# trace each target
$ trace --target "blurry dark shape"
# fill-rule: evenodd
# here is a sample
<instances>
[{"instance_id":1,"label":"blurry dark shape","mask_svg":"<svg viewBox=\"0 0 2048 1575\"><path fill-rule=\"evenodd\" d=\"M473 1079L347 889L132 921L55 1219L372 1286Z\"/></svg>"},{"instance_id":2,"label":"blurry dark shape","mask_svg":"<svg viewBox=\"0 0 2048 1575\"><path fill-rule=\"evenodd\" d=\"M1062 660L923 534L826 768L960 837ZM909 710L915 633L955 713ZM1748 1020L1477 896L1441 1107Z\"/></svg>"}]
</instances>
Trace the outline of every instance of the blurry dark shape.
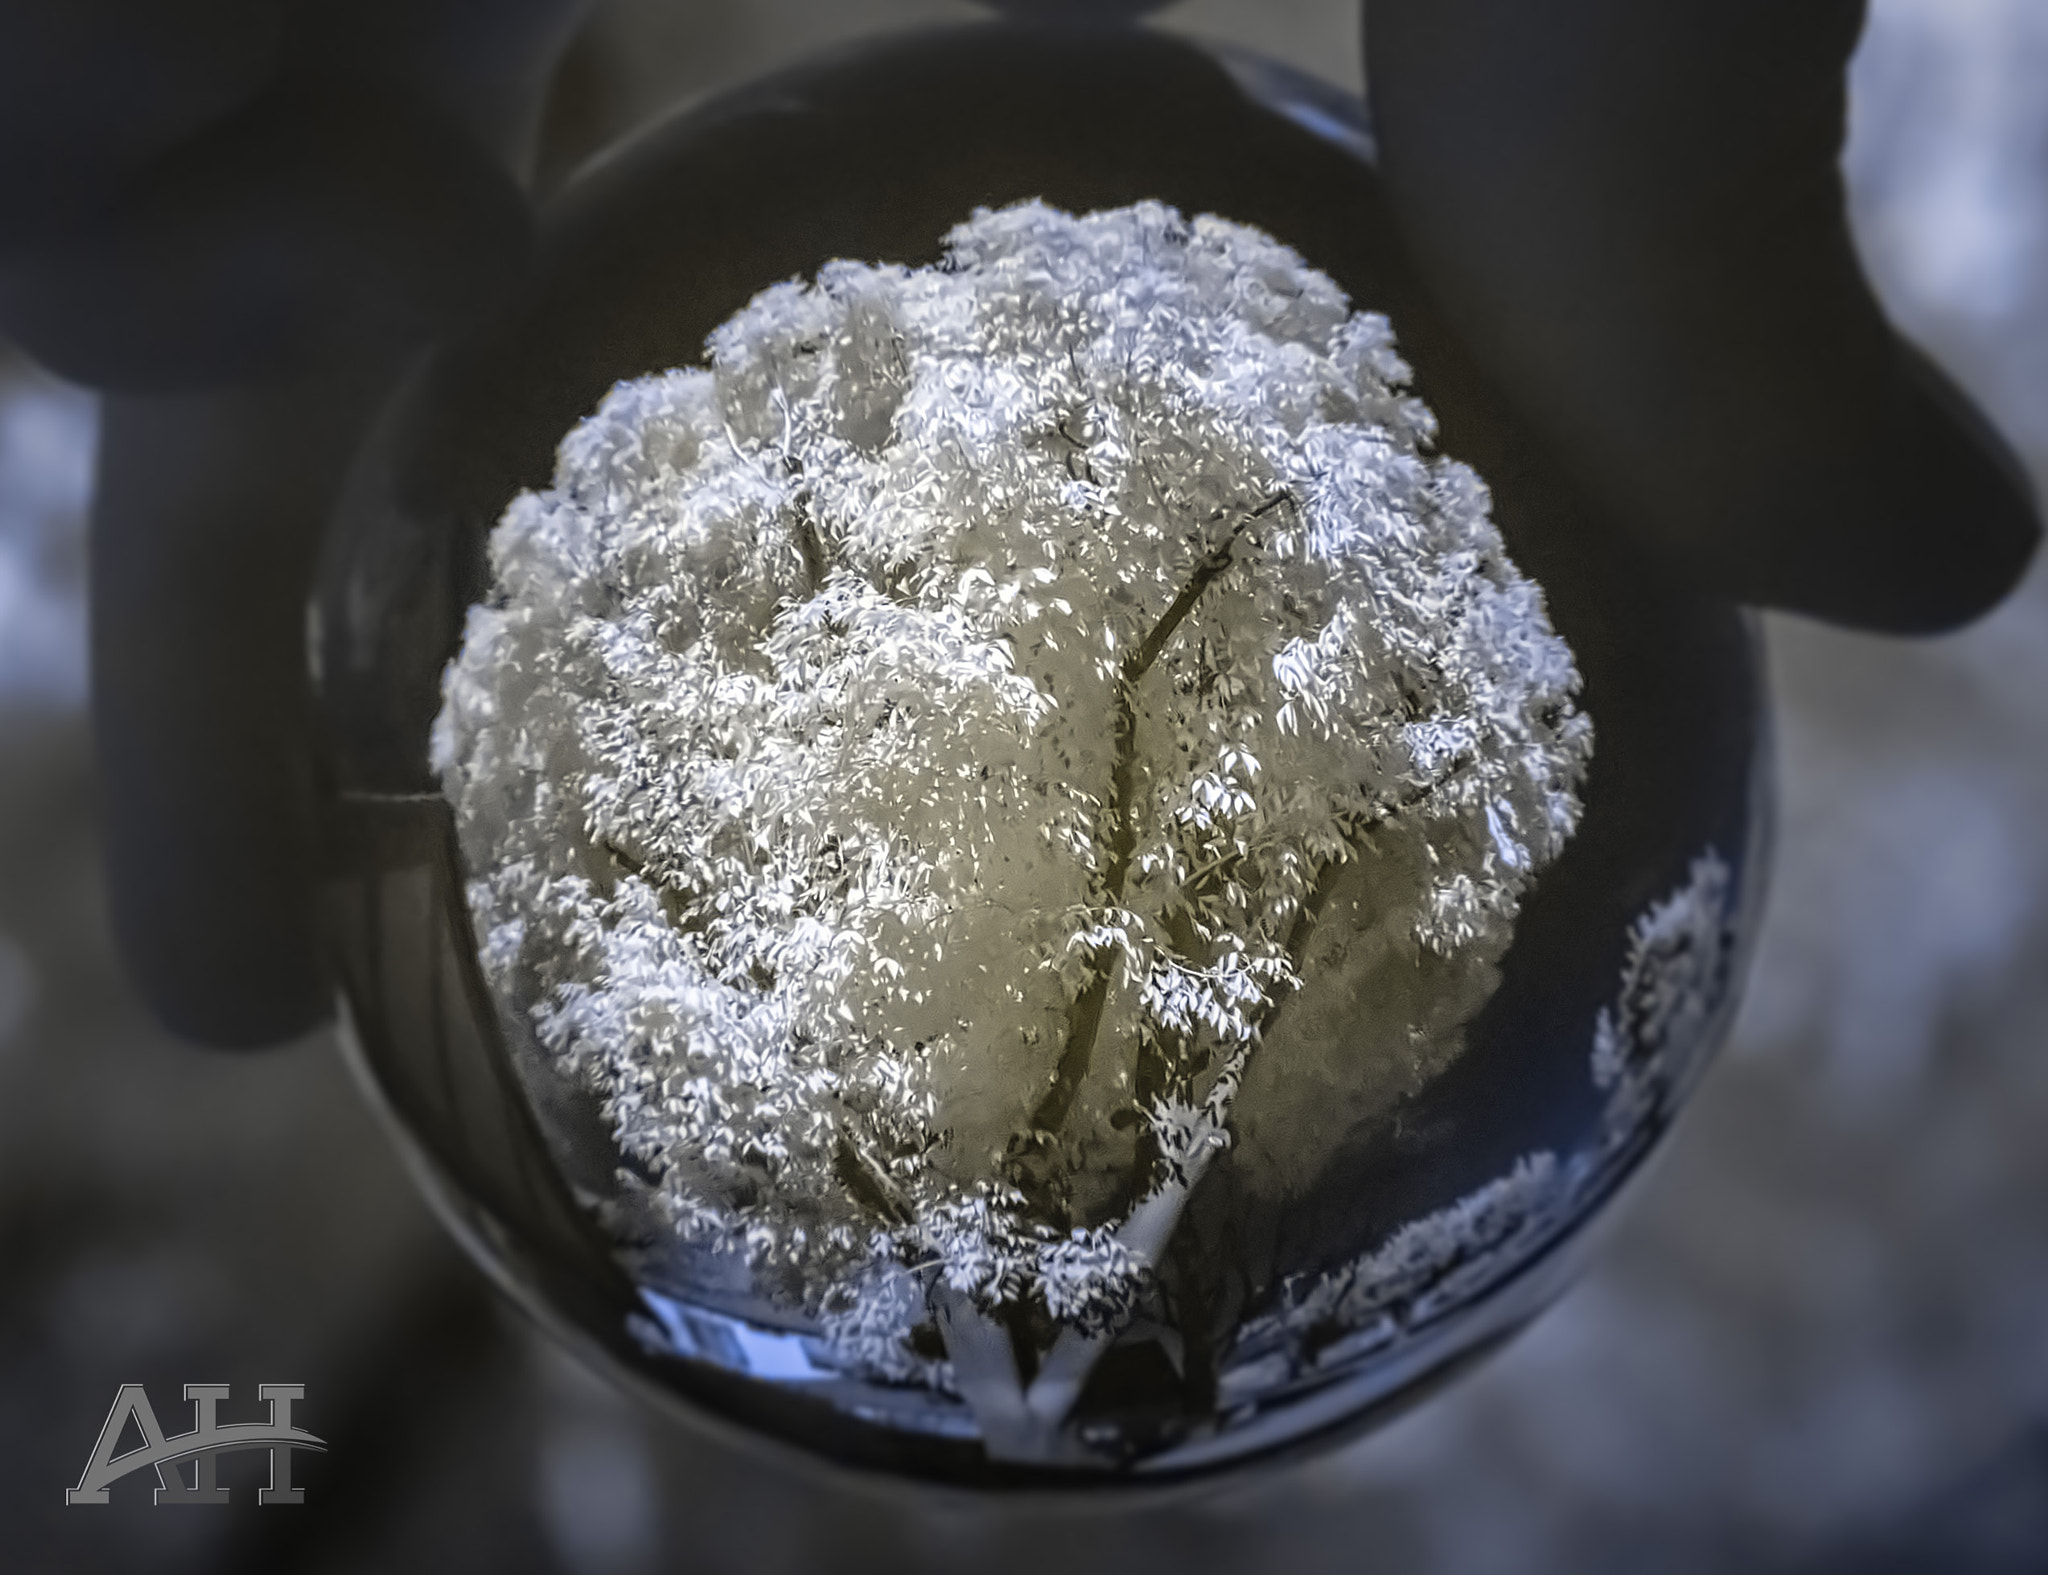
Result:
<instances>
[{"instance_id":1,"label":"blurry dark shape","mask_svg":"<svg viewBox=\"0 0 2048 1575\"><path fill-rule=\"evenodd\" d=\"M484 310L525 271L531 242L531 208L518 182L557 55L583 0L384 0L357 6L225 0L171 6L102 0L63 6L0 2L0 324L53 371L108 392L93 532L94 691L116 927L135 980L167 1026L210 1044L255 1045L287 1038L326 1016L329 997L306 906L314 867L301 610L313 548L360 430L415 347Z\"/></svg>"},{"instance_id":2,"label":"blurry dark shape","mask_svg":"<svg viewBox=\"0 0 2048 1575\"><path fill-rule=\"evenodd\" d=\"M2043 1550L2048 1548L2048 1425L2034 1425L2003 1448L1992 1460L1844 1556L1814 1562L1811 1575L1915 1575L1934 1570L1981 1575L2036 1575L2044 1567Z\"/></svg>"},{"instance_id":3,"label":"blurry dark shape","mask_svg":"<svg viewBox=\"0 0 2048 1575\"><path fill-rule=\"evenodd\" d=\"M331 498L390 369L374 360L349 377L317 377L234 392L106 399L92 534L91 610L94 714L114 927L133 980L160 1020L177 1033L220 1046L257 1046L293 1036L330 1010L307 904L316 861L301 600Z\"/></svg>"},{"instance_id":4,"label":"blurry dark shape","mask_svg":"<svg viewBox=\"0 0 2048 1575\"><path fill-rule=\"evenodd\" d=\"M311 56L328 59L334 47L348 48L359 70L396 73L455 119L468 133L520 175L530 169L550 87L565 51L569 49L594 0L358 0L357 4L332 6Z\"/></svg>"},{"instance_id":5,"label":"blurry dark shape","mask_svg":"<svg viewBox=\"0 0 2048 1575\"><path fill-rule=\"evenodd\" d=\"M523 1412L521 1350L490 1287L456 1253L432 1242L393 1277L392 1295L381 1313L308 1377L308 1415L317 1406L328 1452L298 1468L306 1500L290 1514L237 1516L213 1567L217 1575L270 1575L281 1570L375 1568L411 1540L401 1520L438 1451L461 1453L514 1482L526 1466L528 1428L488 1417L493 1399L510 1393ZM488 1536L490 1545L466 1547L463 1555L494 1571L549 1570L553 1563L531 1550L539 1528L522 1496L507 1491Z\"/></svg>"},{"instance_id":6,"label":"blurry dark shape","mask_svg":"<svg viewBox=\"0 0 2048 1575\"><path fill-rule=\"evenodd\" d=\"M379 345L397 347L423 340L488 301L521 272L530 240L529 208L508 170L431 104L381 81L300 70L277 81L256 101L182 145L94 217L18 257L0 276L0 315L28 351L59 374L100 388L152 392L288 372Z\"/></svg>"},{"instance_id":7,"label":"blurry dark shape","mask_svg":"<svg viewBox=\"0 0 2048 1575\"><path fill-rule=\"evenodd\" d=\"M1844 70L1863 23L1863 0L1787 6L1768 0L1567 0L1536 7L1508 0L1367 0L1367 70L1390 202L1428 286L1490 374L1562 451L1581 484L1668 556L1730 596L1902 633L1951 627L1986 611L2016 583L2040 534L2028 483L2005 444L1938 368L1892 331L1855 258L1838 165L1845 124Z\"/></svg>"},{"instance_id":8,"label":"blurry dark shape","mask_svg":"<svg viewBox=\"0 0 2048 1575\"><path fill-rule=\"evenodd\" d=\"M23 250L94 217L146 166L175 146L249 103L270 80L283 46L286 7L272 0L0 0L0 265L14 261Z\"/></svg>"}]
</instances>

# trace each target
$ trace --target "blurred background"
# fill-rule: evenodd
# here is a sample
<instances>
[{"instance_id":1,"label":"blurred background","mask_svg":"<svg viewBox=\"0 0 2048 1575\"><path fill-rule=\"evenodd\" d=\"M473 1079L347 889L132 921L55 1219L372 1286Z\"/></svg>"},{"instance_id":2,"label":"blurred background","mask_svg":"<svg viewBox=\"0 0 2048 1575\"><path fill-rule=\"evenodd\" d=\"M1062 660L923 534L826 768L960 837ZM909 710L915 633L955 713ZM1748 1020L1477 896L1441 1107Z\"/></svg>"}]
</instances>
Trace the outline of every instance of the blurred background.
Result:
<instances>
[{"instance_id":1,"label":"blurred background","mask_svg":"<svg viewBox=\"0 0 2048 1575\"><path fill-rule=\"evenodd\" d=\"M146 1020L115 967L104 920L87 729L82 527L95 445L95 403L0 351L0 1534L9 1571L561 1571L568 1575L875 1570L1358 1571L2039 1571L2048 1568L2048 671L2048 569L1965 634L1906 643L1769 620L1781 744L1782 824L1772 908L1737 1035L1580 1286L1477 1375L1368 1440L1315 1462L1113 1516L882 1491L680 1429L577 1370L503 1308L428 1217L323 1035L263 1058L211 1055L176 1044ZM2048 482L2048 9L2035 0L1878 0L1855 68L1849 169L1859 241L1893 315L1972 390ZM970 14L959 0L602 0L557 92L541 181L679 99L851 33ZM232 1382L239 1417L259 1382L305 1382L300 1417L333 1451L298 1461L306 1509L255 1514L261 1457L228 1457L220 1471L242 1502L223 1514L154 1510L138 1477L105 1510L63 1509L120 1382L146 1381L170 1431L189 1426L183 1383ZM1250 45L1357 87L1356 0L1187 0L1160 25Z\"/></svg>"}]
</instances>

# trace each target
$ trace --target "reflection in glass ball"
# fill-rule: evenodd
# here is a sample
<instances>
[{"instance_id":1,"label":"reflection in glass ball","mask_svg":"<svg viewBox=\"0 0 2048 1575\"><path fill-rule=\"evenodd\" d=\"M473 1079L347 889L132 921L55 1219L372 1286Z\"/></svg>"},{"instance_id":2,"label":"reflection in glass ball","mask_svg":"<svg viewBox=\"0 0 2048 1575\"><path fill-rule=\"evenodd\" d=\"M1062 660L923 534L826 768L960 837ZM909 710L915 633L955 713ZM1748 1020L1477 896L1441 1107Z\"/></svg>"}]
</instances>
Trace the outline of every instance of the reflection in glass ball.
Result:
<instances>
[{"instance_id":1,"label":"reflection in glass ball","mask_svg":"<svg viewBox=\"0 0 2048 1575\"><path fill-rule=\"evenodd\" d=\"M1279 71L1134 32L1072 39L994 26L892 40L687 112L597 167L557 215L543 278L502 319L438 356L394 406L360 469L317 613L341 855L328 904L361 1060L454 1224L504 1283L557 1328L682 1400L845 1461L956 1481L1108 1483L1185 1475L1354 1426L1532 1313L1562 1283L1572 1242L1665 1125L1728 1016L1757 883L1759 737L1752 641L1740 617L1632 560L1474 371L1404 269L1340 101Z\"/></svg>"}]
</instances>

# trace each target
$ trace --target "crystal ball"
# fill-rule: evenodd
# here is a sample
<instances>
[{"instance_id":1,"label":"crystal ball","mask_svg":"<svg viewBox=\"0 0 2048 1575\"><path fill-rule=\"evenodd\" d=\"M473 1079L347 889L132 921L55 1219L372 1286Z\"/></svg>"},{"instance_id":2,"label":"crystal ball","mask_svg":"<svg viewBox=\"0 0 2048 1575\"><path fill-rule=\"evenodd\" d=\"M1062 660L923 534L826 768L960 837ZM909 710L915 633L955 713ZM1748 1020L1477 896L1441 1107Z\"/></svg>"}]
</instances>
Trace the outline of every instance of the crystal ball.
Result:
<instances>
[{"instance_id":1,"label":"crystal ball","mask_svg":"<svg viewBox=\"0 0 2048 1575\"><path fill-rule=\"evenodd\" d=\"M1669 1126L1732 1015L1761 890L1768 803L1758 652L1749 619L1636 552L1487 381L1407 265L1376 182L1363 106L1271 63L1151 35L994 24L881 39L690 107L596 161L547 215L540 268L517 300L424 363L386 410L349 483L312 611L334 857L322 900L352 1058L444 1219L501 1286L565 1341L662 1400L850 1467L960 1485L1105 1490L1180 1479L1345 1438L1413 1400L1524 1323L1568 1282L1596 1219Z\"/></svg>"}]
</instances>

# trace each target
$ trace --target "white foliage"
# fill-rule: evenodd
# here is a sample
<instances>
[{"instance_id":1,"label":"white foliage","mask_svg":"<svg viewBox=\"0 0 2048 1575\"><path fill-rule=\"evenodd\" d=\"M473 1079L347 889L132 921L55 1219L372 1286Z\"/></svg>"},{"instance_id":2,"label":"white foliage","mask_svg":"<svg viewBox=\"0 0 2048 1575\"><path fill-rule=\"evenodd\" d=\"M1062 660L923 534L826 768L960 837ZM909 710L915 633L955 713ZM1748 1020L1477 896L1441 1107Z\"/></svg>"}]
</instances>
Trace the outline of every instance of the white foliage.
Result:
<instances>
[{"instance_id":1,"label":"white foliage","mask_svg":"<svg viewBox=\"0 0 2048 1575\"><path fill-rule=\"evenodd\" d=\"M1688 883L1646 910L1631 928L1621 991L1613 1007L1603 1009L1597 1019L1591 1069L1595 1085L1608 1094L1607 1122L1617 1141L1653 1114L1684 1081L1728 990L1735 944L1731 869L1717 851L1710 847L1691 863Z\"/></svg>"},{"instance_id":2,"label":"white foliage","mask_svg":"<svg viewBox=\"0 0 2048 1575\"><path fill-rule=\"evenodd\" d=\"M1573 831L1589 737L1571 656L1503 549L1478 478L1427 448L1434 429L1380 316L1354 313L1331 281L1255 230L1150 204L1076 218L1028 203L962 225L939 269L840 263L765 292L711 338L711 365L624 382L562 443L554 486L514 501L490 542L495 587L448 672L433 757L457 812L487 974L562 1067L599 1094L622 1147L653 1175L681 1234L741 1244L764 1276L830 1317L851 1348L876 1337L837 1293L892 1260L935 1273L985 1306L1035 1293L1056 1317L1099 1322L1128 1301L1144 1270L1113 1232L1138 1201L1176 1183L1174 1133L1220 1133L1250 1054L1313 970L1304 942L1339 871L1361 859L1421 873L1391 890L1395 943L1351 947L1355 988L1420 957L1497 959L1527 883Z\"/></svg>"}]
</instances>

